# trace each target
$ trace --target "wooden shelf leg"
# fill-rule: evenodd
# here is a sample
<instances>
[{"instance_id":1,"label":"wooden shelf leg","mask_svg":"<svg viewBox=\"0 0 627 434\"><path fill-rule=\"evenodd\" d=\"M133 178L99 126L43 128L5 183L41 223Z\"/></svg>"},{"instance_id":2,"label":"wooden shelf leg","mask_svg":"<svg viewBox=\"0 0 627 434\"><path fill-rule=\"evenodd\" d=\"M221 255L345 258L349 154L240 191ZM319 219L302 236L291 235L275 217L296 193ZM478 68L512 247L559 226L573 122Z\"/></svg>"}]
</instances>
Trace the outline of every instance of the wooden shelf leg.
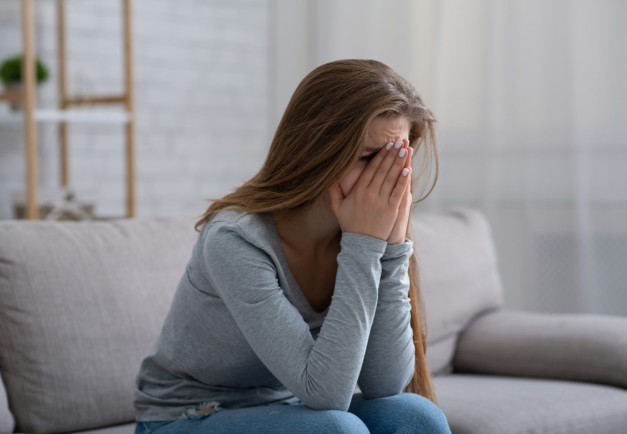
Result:
<instances>
[{"instance_id":1,"label":"wooden shelf leg","mask_svg":"<svg viewBox=\"0 0 627 434\"><path fill-rule=\"evenodd\" d=\"M135 166L136 149L135 148L135 109L133 77L134 73L133 68L133 46L132 29L131 25L132 19L132 4L131 0L123 0L124 54L125 101L126 109L129 115L129 120L125 127L126 137L126 194L127 218L134 218L136 214Z\"/></svg>"},{"instance_id":2,"label":"wooden shelf leg","mask_svg":"<svg viewBox=\"0 0 627 434\"><path fill-rule=\"evenodd\" d=\"M37 126L35 121L36 97L35 56L34 23L34 7L33 0L22 0L22 19L23 23L22 30L23 36L23 64L24 66L22 80L25 117L24 128L25 126L26 164L26 186L27 190L26 211L26 218L31 219L35 219L39 218L37 194L38 172L37 147Z\"/></svg>"},{"instance_id":3,"label":"wooden shelf leg","mask_svg":"<svg viewBox=\"0 0 627 434\"><path fill-rule=\"evenodd\" d=\"M59 110L65 110L67 107L68 93L67 95L66 54L66 31L65 8L65 0L56 0L57 29L57 49L58 79L58 106ZM60 171L60 184L65 188L69 188L70 184L69 165L68 132L68 126L67 122L60 122L58 127L60 154L59 153Z\"/></svg>"}]
</instances>

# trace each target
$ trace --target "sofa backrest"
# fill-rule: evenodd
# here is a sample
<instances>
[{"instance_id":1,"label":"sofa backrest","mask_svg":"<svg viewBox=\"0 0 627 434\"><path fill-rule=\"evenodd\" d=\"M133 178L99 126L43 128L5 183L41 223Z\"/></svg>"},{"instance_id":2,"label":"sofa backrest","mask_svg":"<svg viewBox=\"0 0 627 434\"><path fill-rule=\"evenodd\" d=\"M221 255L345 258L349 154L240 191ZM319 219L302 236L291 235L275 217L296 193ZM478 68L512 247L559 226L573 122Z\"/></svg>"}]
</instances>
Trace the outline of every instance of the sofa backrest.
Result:
<instances>
[{"instance_id":1,"label":"sofa backrest","mask_svg":"<svg viewBox=\"0 0 627 434\"><path fill-rule=\"evenodd\" d=\"M133 383L141 361L155 341L196 238L192 219L169 218L104 222L44 222L0 221L0 376L4 381L12 414L3 403L2 385L0 381L0 432L10 432L15 418L15 430L25 432L57 432L86 430L133 420ZM502 305L502 296L495 251L487 221L480 212L465 207L442 211L416 214L413 219L415 246L419 261L428 328L428 360L435 374L449 371L458 335L475 316Z\"/></svg>"},{"instance_id":2,"label":"sofa backrest","mask_svg":"<svg viewBox=\"0 0 627 434\"><path fill-rule=\"evenodd\" d=\"M427 359L432 373L439 374L451 372L453 357L460 332L477 316L485 312L502 306L503 302L502 286L498 268L496 252L487 218L478 210L466 207L455 207L440 211L424 212L416 212L412 217L412 225L414 237L414 248L418 258L422 290L427 322Z\"/></svg>"},{"instance_id":3,"label":"sofa backrest","mask_svg":"<svg viewBox=\"0 0 627 434\"><path fill-rule=\"evenodd\" d=\"M0 222L0 369L17 431L38 433L80 431L134 420L132 387L141 360L150 350L159 332L178 282L182 275L196 237L193 218L129 220L101 222L46 222L8 221Z\"/></svg>"}]
</instances>

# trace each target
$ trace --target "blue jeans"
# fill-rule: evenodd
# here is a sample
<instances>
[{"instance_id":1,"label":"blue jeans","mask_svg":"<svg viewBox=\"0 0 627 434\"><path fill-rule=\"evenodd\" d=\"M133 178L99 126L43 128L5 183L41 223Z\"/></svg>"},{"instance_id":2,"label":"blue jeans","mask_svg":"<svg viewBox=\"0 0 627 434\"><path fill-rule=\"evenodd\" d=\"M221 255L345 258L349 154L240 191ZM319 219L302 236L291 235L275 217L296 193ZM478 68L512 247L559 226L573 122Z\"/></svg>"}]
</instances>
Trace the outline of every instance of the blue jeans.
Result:
<instances>
[{"instance_id":1,"label":"blue jeans","mask_svg":"<svg viewBox=\"0 0 627 434\"><path fill-rule=\"evenodd\" d=\"M236 434L253 433L257 434L300 433L400 433L450 434L451 432L444 413L429 400L417 394L404 393L388 397L366 400L357 395L352 401L348 412L336 410L313 410L301 404L279 404L238 409L223 409L213 414L199 418L159 422L137 422L136 434L190 434L213 433Z\"/></svg>"}]
</instances>

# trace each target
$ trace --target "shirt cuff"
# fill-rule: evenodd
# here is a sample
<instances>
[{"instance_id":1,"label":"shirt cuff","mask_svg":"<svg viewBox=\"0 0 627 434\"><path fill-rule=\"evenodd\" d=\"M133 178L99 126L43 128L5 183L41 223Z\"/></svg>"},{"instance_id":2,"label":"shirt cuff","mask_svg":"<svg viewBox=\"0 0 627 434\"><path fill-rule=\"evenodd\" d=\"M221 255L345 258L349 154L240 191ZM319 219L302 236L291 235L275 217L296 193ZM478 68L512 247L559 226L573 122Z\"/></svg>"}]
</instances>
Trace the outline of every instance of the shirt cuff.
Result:
<instances>
[{"instance_id":1,"label":"shirt cuff","mask_svg":"<svg viewBox=\"0 0 627 434\"><path fill-rule=\"evenodd\" d=\"M342 232L341 245L342 247L354 246L360 249L365 249L383 255L388 245L386 241L378 238L367 235L349 232Z\"/></svg>"},{"instance_id":2,"label":"shirt cuff","mask_svg":"<svg viewBox=\"0 0 627 434\"><path fill-rule=\"evenodd\" d=\"M411 256L413 252L413 244L411 240L407 239L406 238L405 242L398 244L387 244L383 255L382 260L388 260Z\"/></svg>"}]
</instances>

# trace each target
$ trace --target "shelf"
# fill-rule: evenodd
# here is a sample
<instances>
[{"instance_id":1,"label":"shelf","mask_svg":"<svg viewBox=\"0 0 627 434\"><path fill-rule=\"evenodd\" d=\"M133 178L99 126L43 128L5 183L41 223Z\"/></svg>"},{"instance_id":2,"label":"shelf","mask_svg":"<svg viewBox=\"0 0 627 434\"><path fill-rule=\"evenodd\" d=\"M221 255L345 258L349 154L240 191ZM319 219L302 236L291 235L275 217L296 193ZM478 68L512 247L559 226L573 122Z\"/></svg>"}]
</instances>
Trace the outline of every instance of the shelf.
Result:
<instances>
[{"instance_id":1,"label":"shelf","mask_svg":"<svg viewBox=\"0 0 627 434\"><path fill-rule=\"evenodd\" d=\"M67 110L63 111L48 109L36 110L34 115L36 121L41 122L57 123L60 122L114 124L123 124L128 123L131 119L130 114L124 111L100 110L95 109L75 110ZM20 123L24 121L24 112L0 113L0 123Z\"/></svg>"},{"instance_id":2,"label":"shelf","mask_svg":"<svg viewBox=\"0 0 627 434\"><path fill-rule=\"evenodd\" d=\"M57 123L59 138L60 185L65 188L70 188L69 159L69 129L71 123L114 124L123 125L125 139L126 213L126 217L134 217L136 212L135 171L135 106L133 76L132 9L131 0L122 0L123 78L122 93L114 95L87 96L73 97L68 96L66 25L65 0L56 0L56 11L57 73L58 106L48 109L37 109L37 99L35 29L35 0L21 0L22 18L22 54L25 66L22 72L22 88L19 93L15 90L0 92L0 102L22 102L23 107L22 111L0 110L0 125L10 123L24 126L24 136L26 168L26 203L25 216L29 219L39 218L38 198L38 123ZM102 104L118 104L116 109L101 109Z\"/></svg>"}]
</instances>

